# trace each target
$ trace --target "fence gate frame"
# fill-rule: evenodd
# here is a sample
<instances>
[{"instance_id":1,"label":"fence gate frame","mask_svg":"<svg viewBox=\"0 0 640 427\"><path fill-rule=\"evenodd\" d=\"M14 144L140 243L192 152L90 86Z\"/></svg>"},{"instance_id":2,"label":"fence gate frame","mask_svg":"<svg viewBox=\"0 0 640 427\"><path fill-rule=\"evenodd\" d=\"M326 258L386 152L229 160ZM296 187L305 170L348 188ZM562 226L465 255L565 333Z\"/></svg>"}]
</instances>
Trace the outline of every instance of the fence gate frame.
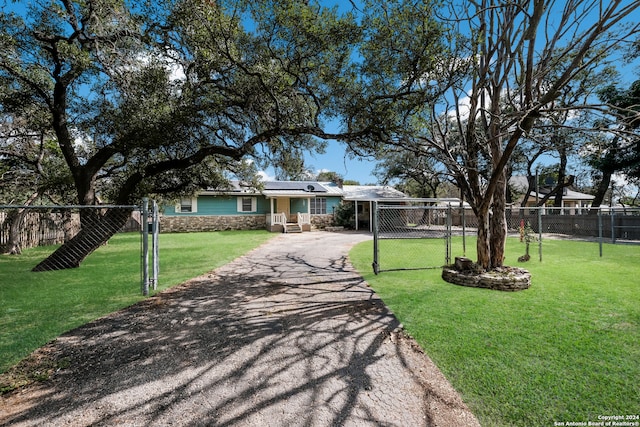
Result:
<instances>
[{"instance_id":1,"label":"fence gate frame","mask_svg":"<svg viewBox=\"0 0 640 427\"><path fill-rule=\"evenodd\" d=\"M150 288L157 289L159 273L159 210L156 201L152 202L151 210L149 210L149 200L145 198L141 204L135 205L14 205L0 205L0 226L7 227L4 221L7 216L6 212L13 210L32 212L53 213L61 213L65 211L78 213L81 209L95 209L99 210L110 209L125 209L140 213L138 232L140 236L140 259L141 293L147 297ZM73 234L68 236L56 226L52 230L55 236L44 240L49 243L43 243L42 237L38 237L33 243L26 246L20 245L26 249L30 247L57 244L62 244L77 233L77 229ZM21 218L17 226L22 227L22 233L40 235L45 232L37 228L33 229L26 226ZM43 224L40 218L38 224ZM76 220L77 224L79 228L79 220ZM4 241L0 237L0 244ZM20 242L24 242L23 236ZM135 231L134 228L128 231ZM151 238L151 244L148 243Z\"/></svg>"},{"instance_id":2,"label":"fence gate frame","mask_svg":"<svg viewBox=\"0 0 640 427\"><path fill-rule=\"evenodd\" d=\"M159 211L157 203L154 199L151 203L151 210L149 210L149 199L145 197L142 201L141 240L142 240L141 261L142 276L141 285L141 291L144 296L148 296L150 288L156 290L158 285L159 269ZM149 247L149 240L151 240L151 251Z\"/></svg>"},{"instance_id":3,"label":"fence gate frame","mask_svg":"<svg viewBox=\"0 0 640 427\"><path fill-rule=\"evenodd\" d=\"M405 204L390 204L390 200L383 203L376 201L373 202L373 215L372 219L373 239L373 259L372 266L374 274L378 274L383 271L406 270L415 270L440 268L451 263L451 258L452 246L451 242L452 234L452 203L450 202L443 206L431 205L425 205L425 203L433 203L442 202L442 199L428 199L399 199L392 202L396 203L400 202ZM380 268L380 240L393 240L414 239L443 239L445 244L444 255L444 264L440 265L406 268L396 268L384 270ZM403 237L403 233L399 233L392 237L384 237L384 230L381 231L380 216L380 212L393 209L407 211L414 210L418 210L430 212L446 212L444 224L444 228L439 229L443 234L439 236L428 236L428 232L421 235L416 233ZM405 203L424 203L420 206L410 206ZM464 240L464 209L462 216L463 232L463 242ZM427 228L423 231L433 231L434 229Z\"/></svg>"}]
</instances>

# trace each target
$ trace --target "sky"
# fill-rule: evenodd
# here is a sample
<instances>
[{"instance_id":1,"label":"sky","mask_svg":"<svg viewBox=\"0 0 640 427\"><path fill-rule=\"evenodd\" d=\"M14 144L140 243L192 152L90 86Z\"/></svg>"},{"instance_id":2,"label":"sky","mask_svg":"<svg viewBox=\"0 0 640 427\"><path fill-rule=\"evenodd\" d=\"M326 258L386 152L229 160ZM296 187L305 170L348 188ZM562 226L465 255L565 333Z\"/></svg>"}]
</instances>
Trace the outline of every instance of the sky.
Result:
<instances>
[{"instance_id":1,"label":"sky","mask_svg":"<svg viewBox=\"0 0 640 427\"><path fill-rule=\"evenodd\" d=\"M372 173L375 166L375 162L367 159L348 159L346 156L346 150L344 144L334 141L330 141L325 154L308 154L305 158L305 163L316 173L319 171L330 171L338 173L346 180L358 181L361 185L370 184L378 184L378 179Z\"/></svg>"},{"instance_id":2,"label":"sky","mask_svg":"<svg viewBox=\"0 0 640 427\"><path fill-rule=\"evenodd\" d=\"M349 159L346 155L346 148L343 143L335 141L329 141L325 153L306 152L304 158L306 168L316 175L321 172L336 172L345 180L357 181L361 185L374 184L379 184L378 180L372 173L376 163L374 161L366 159ZM275 171L271 168L261 171L264 180L275 180Z\"/></svg>"}]
</instances>

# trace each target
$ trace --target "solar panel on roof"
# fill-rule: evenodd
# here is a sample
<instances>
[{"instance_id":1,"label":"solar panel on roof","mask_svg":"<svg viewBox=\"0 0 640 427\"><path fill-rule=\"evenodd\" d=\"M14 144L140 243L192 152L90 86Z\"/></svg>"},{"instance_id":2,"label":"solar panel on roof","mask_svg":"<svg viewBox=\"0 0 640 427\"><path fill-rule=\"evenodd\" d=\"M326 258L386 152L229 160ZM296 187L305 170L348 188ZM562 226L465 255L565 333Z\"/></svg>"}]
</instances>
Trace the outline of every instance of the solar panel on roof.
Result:
<instances>
[{"instance_id":1,"label":"solar panel on roof","mask_svg":"<svg viewBox=\"0 0 640 427\"><path fill-rule=\"evenodd\" d=\"M318 182L304 181L271 181L264 183L264 189L267 190L295 191L303 191L317 193L324 193L328 191Z\"/></svg>"}]
</instances>

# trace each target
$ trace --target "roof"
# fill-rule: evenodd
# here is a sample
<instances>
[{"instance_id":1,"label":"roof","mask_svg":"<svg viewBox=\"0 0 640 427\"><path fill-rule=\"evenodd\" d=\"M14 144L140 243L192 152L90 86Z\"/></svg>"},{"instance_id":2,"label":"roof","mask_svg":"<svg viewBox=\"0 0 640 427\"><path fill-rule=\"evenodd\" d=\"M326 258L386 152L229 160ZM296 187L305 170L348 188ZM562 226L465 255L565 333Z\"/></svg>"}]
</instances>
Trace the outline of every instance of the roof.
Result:
<instances>
[{"instance_id":1,"label":"roof","mask_svg":"<svg viewBox=\"0 0 640 427\"><path fill-rule=\"evenodd\" d=\"M593 200L595 196L579 192L566 187L563 190L563 199L568 200ZM510 178L509 182L517 191L521 192L525 192L528 187L528 182L526 176L514 176ZM543 197L551 191L551 189L547 187L538 187L539 193L538 197ZM535 190L531 192L530 197L535 198L537 194Z\"/></svg>"},{"instance_id":2,"label":"roof","mask_svg":"<svg viewBox=\"0 0 640 427\"><path fill-rule=\"evenodd\" d=\"M373 201L383 199L391 199L406 198L407 196L403 193L389 186L371 186L349 185L345 185L343 188L344 200L369 201Z\"/></svg>"},{"instance_id":3,"label":"roof","mask_svg":"<svg viewBox=\"0 0 640 427\"><path fill-rule=\"evenodd\" d=\"M263 195L268 198L277 197L305 198L321 196L331 196L342 197L346 200L368 201L372 201L384 199L390 199L407 198L405 194L389 186L376 186L346 185L342 187L333 182L305 181L269 181L263 182L263 189L259 190L249 187L241 186L239 181L231 181L229 188L215 189L211 188L204 191L200 194L240 194Z\"/></svg>"},{"instance_id":4,"label":"roof","mask_svg":"<svg viewBox=\"0 0 640 427\"><path fill-rule=\"evenodd\" d=\"M586 200L590 201L596 198L595 196L579 192L565 188L563 191L563 197L562 195L563 200ZM540 188L539 194L534 191L530 192L529 199L538 197L541 198L545 197L551 190L547 188Z\"/></svg>"},{"instance_id":5,"label":"roof","mask_svg":"<svg viewBox=\"0 0 640 427\"><path fill-rule=\"evenodd\" d=\"M269 181L263 182L263 189L259 190L253 187L242 185L240 181L235 180L229 182L229 186L220 188L208 188L199 194L237 194L239 193L260 195L258 194L269 195L303 195L307 197L312 194L323 193L328 193L329 191L324 185L318 182L308 181Z\"/></svg>"},{"instance_id":6,"label":"roof","mask_svg":"<svg viewBox=\"0 0 640 427\"><path fill-rule=\"evenodd\" d=\"M314 197L317 195L325 195L329 192L325 186L318 182L312 181L269 181L263 183L263 187L262 194L268 198L271 197Z\"/></svg>"},{"instance_id":7,"label":"roof","mask_svg":"<svg viewBox=\"0 0 640 427\"><path fill-rule=\"evenodd\" d=\"M289 197L313 197L318 194L323 194L329 192L321 183L313 181L269 181L263 183L263 187L262 194L266 196L267 198L280 196Z\"/></svg>"},{"instance_id":8,"label":"roof","mask_svg":"<svg viewBox=\"0 0 640 427\"><path fill-rule=\"evenodd\" d=\"M269 191L301 191L315 193L326 193L327 190L321 183L312 181L268 181L263 183L264 190Z\"/></svg>"}]
</instances>

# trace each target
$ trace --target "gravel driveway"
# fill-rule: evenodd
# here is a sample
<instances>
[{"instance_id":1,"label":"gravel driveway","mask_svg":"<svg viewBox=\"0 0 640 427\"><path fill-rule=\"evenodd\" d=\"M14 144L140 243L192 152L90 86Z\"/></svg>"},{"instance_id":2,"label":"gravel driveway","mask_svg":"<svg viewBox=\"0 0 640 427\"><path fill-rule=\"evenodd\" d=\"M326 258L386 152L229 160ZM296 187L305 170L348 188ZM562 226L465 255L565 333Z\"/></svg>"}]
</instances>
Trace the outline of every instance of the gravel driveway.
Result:
<instances>
[{"instance_id":1,"label":"gravel driveway","mask_svg":"<svg viewBox=\"0 0 640 427\"><path fill-rule=\"evenodd\" d=\"M354 243L372 238L366 234L311 232L280 235L227 265L128 308L67 333L43 350L68 362L69 367L58 372L52 380L24 388L0 398L0 425L35 426L109 426L113 425L144 426L479 426L450 384L417 345L400 331L398 321L350 265L346 255Z\"/></svg>"}]
</instances>

